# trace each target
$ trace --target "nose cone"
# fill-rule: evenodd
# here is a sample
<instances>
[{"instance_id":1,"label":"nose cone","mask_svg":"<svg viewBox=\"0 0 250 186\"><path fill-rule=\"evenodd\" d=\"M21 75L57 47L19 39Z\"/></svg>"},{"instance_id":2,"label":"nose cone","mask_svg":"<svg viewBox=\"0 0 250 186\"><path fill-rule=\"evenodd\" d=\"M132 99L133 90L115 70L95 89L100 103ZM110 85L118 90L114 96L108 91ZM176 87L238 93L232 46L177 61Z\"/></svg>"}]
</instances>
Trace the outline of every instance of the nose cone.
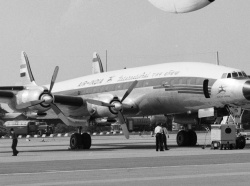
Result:
<instances>
[{"instance_id":1,"label":"nose cone","mask_svg":"<svg viewBox=\"0 0 250 186\"><path fill-rule=\"evenodd\" d=\"M250 101L250 81L246 81L243 87L243 94L246 99Z\"/></svg>"}]
</instances>

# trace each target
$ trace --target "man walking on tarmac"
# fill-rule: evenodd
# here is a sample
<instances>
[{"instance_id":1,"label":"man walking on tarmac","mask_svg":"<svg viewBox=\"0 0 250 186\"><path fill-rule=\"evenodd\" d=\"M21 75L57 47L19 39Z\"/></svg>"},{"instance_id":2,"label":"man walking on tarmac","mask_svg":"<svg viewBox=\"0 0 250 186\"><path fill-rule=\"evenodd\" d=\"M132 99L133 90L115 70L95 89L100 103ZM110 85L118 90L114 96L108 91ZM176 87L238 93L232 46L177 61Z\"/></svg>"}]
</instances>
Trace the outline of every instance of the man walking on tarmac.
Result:
<instances>
[{"instance_id":1,"label":"man walking on tarmac","mask_svg":"<svg viewBox=\"0 0 250 186\"><path fill-rule=\"evenodd\" d=\"M165 150L169 150L167 146L167 136L169 139L169 134L167 128L166 129L165 124L164 126L162 122L161 124L163 132L162 136L163 144L165 148Z\"/></svg>"},{"instance_id":2,"label":"man walking on tarmac","mask_svg":"<svg viewBox=\"0 0 250 186\"><path fill-rule=\"evenodd\" d=\"M160 127L160 123L158 123L157 126L154 131L156 138L156 150L157 152L160 147L160 151L163 151L162 136L163 131L161 125Z\"/></svg>"},{"instance_id":3,"label":"man walking on tarmac","mask_svg":"<svg viewBox=\"0 0 250 186\"><path fill-rule=\"evenodd\" d=\"M17 148L17 144L18 142L16 133L15 133L13 128L10 129L10 134L12 137L12 146L11 146L13 151L13 155L11 156L18 156L16 155L20 152L18 150L17 152L16 146Z\"/></svg>"}]
</instances>

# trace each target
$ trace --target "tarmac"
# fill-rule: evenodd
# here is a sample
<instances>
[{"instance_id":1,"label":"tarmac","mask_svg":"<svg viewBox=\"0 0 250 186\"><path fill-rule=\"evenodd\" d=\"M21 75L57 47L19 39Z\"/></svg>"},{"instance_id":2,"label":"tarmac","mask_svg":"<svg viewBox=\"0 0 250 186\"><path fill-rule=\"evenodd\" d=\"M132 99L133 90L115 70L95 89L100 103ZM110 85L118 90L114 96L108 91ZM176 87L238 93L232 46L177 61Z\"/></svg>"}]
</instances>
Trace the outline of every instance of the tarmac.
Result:
<instances>
[{"instance_id":1,"label":"tarmac","mask_svg":"<svg viewBox=\"0 0 250 186\"><path fill-rule=\"evenodd\" d=\"M248 140L245 149L239 150L210 150L210 136L205 137L205 133L198 133L198 145L195 147L177 147L175 139L177 134L170 134L168 141L170 151L155 151L155 138L150 135L131 135L129 141L122 135L110 136L92 136L92 147L88 150L68 150L69 144L69 137L47 138L33 138L28 141L25 139L19 139L17 149L21 152L15 157L12 156L11 145L11 139L0 139L0 185L36 185L89 185L93 186L98 185L134 185L138 186L145 185L202 185L249 185L250 181L250 144ZM202 149L205 143L206 148Z\"/></svg>"}]
</instances>

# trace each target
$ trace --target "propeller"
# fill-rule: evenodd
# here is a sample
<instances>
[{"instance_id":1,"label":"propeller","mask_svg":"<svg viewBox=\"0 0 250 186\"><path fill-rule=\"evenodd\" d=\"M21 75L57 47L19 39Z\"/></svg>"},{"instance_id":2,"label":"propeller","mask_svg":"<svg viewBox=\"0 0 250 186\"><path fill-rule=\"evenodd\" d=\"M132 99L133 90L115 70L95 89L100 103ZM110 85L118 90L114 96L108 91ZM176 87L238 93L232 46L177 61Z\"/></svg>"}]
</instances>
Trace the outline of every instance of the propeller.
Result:
<instances>
[{"instance_id":1,"label":"propeller","mask_svg":"<svg viewBox=\"0 0 250 186\"><path fill-rule=\"evenodd\" d=\"M122 113L122 108L125 107L123 106L128 107L125 103L124 105L123 102L128 96L132 91L134 89L138 82L136 79L130 86L123 96L121 100L117 100L113 101L113 105L111 101L111 103L107 103L102 101L90 99L86 100L90 103L96 105L109 107L113 110L117 112L118 120L122 128L122 130L124 134L127 139L129 138L129 131L128 131L126 123L124 117Z\"/></svg>"},{"instance_id":2,"label":"propeller","mask_svg":"<svg viewBox=\"0 0 250 186\"><path fill-rule=\"evenodd\" d=\"M23 109L34 106L44 103L49 105L52 104L53 104L53 97L51 93L54 85L55 83L59 68L60 67L56 66L51 80L49 91L45 90L40 100L35 100L24 103L19 104L15 107L18 109Z\"/></svg>"},{"instance_id":3,"label":"propeller","mask_svg":"<svg viewBox=\"0 0 250 186\"><path fill-rule=\"evenodd\" d=\"M53 88L56 81L57 76L59 69L59 68L57 65L54 70L54 72L51 81L49 91L45 90L40 100L36 100L20 104L19 104L15 107L18 109L23 109L34 106L41 104L46 104L50 106L51 108L56 114L66 125L70 125L71 122L68 119L63 113L53 102L53 95L51 93Z\"/></svg>"}]
</instances>

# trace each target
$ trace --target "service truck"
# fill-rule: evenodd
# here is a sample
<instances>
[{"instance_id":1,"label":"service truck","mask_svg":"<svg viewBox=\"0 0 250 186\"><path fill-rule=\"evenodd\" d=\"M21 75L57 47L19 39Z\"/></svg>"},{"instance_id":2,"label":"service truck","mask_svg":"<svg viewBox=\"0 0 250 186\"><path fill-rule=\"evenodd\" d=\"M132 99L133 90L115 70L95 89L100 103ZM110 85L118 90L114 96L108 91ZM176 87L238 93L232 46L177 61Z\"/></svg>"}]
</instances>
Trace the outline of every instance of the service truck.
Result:
<instances>
[{"instance_id":1,"label":"service truck","mask_svg":"<svg viewBox=\"0 0 250 186\"><path fill-rule=\"evenodd\" d=\"M15 120L11 121L6 121L3 126L7 129L9 130L12 128L13 128L16 134L19 135L36 135L34 134L42 135L44 134L49 135L54 132L53 131L52 128L45 122L40 122L36 120Z\"/></svg>"}]
</instances>

